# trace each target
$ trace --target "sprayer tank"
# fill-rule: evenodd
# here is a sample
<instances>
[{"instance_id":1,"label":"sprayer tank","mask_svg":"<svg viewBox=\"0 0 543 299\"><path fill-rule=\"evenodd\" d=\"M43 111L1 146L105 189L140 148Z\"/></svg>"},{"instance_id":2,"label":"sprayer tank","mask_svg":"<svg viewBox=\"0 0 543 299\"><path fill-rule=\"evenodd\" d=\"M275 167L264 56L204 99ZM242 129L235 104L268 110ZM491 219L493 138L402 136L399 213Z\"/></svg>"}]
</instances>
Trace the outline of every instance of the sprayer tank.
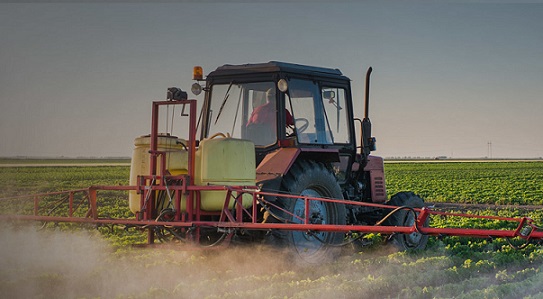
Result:
<instances>
[{"instance_id":1,"label":"sprayer tank","mask_svg":"<svg viewBox=\"0 0 543 299\"><path fill-rule=\"evenodd\" d=\"M254 144L250 141L232 138L215 138L201 140L195 156L195 166L194 183L198 186L218 185L235 186L254 186L256 181L256 168ZM166 169L173 175L179 175L188 174L188 152L184 145L185 141L173 136L159 136L156 150L166 152ZM133 152L130 175L130 185L138 185L138 175L150 175L150 136L143 136L135 139L134 143L135 147ZM205 211L220 211L224 206L227 191L200 191L200 208ZM141 211L141 194L137 194L135 190L129 192L129 209L134 213ZM242 197L243 206L247 208L252 205L252 195L245 193ZM182 195L181 202L181 212L186 211L186 195ZM232 198L228 207L232 208L235 202ZM159 207L164 207L163 203L157 203ZM160 173L160 164L156 172ZM237 194L233 192L232 196L236 198Z\"/></svg>"}]
</instances>

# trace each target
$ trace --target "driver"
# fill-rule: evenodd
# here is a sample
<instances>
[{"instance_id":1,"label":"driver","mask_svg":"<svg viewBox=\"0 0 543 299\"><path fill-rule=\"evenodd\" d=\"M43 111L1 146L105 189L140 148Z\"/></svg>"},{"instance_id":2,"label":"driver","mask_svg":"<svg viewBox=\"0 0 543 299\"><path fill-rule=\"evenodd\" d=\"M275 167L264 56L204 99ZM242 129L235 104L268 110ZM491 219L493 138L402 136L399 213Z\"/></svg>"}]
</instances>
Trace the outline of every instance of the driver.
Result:
<instances>
[{"instance_id":1,"label":"driver","mask_svg":"<svg viewBox=\"0 0 543 299\"><path fill-rule=\"evenodd\" d=\"M248 121L247 126L254 124L268 124L273 125L276 121L276 97L274 89L268 89L266 93L266 103L254 109ZM294 119L290 112L285 108L286 122L286 126L294 126Z\"/></svg>"}]
</instances>

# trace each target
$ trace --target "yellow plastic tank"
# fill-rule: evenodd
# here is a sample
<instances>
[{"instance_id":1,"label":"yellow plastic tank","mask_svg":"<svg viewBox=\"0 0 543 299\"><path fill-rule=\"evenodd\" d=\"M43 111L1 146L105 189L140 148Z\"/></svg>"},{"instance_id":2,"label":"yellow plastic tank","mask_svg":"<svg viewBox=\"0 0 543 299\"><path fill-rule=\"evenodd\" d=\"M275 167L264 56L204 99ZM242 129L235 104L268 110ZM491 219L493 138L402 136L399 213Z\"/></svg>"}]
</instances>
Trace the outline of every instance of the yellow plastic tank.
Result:
<instances>
[{"instance_id":1,"label":"yellow plastic tank","mask_svg":"<svg viewBox=\"0 0 543 299\"><path fill-rule=\"evenodd\" d=\"M256 184L256 168L254 143L248 140L237 139L233 138L218 138L202 140L196 153L195 184L203 186L208 185L253 186ZM201 191L201 209L207 211L218 211L222 210L226 196L227 191ZM250 207L252 204L252 195L244 194L242 201L244 207ZM233 199L228 207L232 208L235 205Z\"/></svg>"},{"instance_id":2,"label":"yellow plastic tank","mask_svg":"<svg viewBox=\"0 0 543 299\"><path fill-rule=\"evenodd\" d=\"M187 173L188 165L188 153L183 144L187 144L185 141L174 136L165 136L159 136L157 142L157 150L167 152L166 157L166 168L171 174L178 175ZM130 174L130 185L137 185L137 179L138 175L149 175L150 171L150 154L149 154L151 138L149 135L139 137L134 140L134 146L131 163ZM141 211L140 201L141 195L136 193L136 191L129 191L129 208L134 213ZM160 174L160 157L157 161L158 169L156 174Z\"/></svg>"}]
</instances>

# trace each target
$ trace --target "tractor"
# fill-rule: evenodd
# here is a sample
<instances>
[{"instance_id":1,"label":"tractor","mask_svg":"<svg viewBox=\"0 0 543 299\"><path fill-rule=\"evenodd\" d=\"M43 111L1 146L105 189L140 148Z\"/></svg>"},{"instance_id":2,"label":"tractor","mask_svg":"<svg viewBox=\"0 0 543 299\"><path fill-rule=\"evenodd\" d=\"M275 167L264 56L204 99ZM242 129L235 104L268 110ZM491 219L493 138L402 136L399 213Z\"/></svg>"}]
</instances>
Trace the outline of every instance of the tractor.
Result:
<instances>
[{"instance_id":1,"label":"tractor","mask_svg":"<svg viewBox=\"0 0 543 299\"><path fill-rule=\"evenodd\" d=\"M375 148L375 138L371 136L371 123L368 116L370 75L373 68L368 69L366 77L365 115L363 119L355 117L350 81L340 70L273 61L266 63L222 66L208 74L204 81L201 68L196 67L192 90L194 94L205 93L201 116L199 145L200 159L196 163L196 185L205 185L197 172L204 163L215 168L199 172L218 172L217 168L224 167L221 183L228 179L250 185L254 183L262 193L257 219L262 223L300 223L307 208L310 224L412 226L417 215L404 209L391 214L389 210L378 206L352 205L329 201L312 201L306 206L306 200L279 196L282 194L390 205L417 208L423 208L423 200L412 193L397 193L387 203L383 158L369 155ZM338 245L345 241L345 232L323 231L268 230L243 231L234 235L239 240L260 240L276 246L287 247L307 261L316 261L336 255ZM429 237L416 232L408 234L394 234L390 240L401 249L423 249ZM230 142L226 156L224 149L218 150L220 157L202 151L203 145L219 139ZM163 191L157 198L155 217L166 211L174 211L170 198ZM186 93L177 88L169 88L168 99L173 101L186 99ZM136 175L146 174L147 168L134 170L134 158L132 182L137 183ZM175 156L167 157L171 164L187 158ZM215 210L221 210L224 201L221 195ZM250 206L250 197L243 199L245 206ZM185 167L165 166L171 170ZM135 205L139 205L139 198L134 196ZM175 140L176 137L168 136L165 140ZM166 142L166 148L175 148ZM361 138L357 137L357 128Z\"/></svg>"}]
</instances>

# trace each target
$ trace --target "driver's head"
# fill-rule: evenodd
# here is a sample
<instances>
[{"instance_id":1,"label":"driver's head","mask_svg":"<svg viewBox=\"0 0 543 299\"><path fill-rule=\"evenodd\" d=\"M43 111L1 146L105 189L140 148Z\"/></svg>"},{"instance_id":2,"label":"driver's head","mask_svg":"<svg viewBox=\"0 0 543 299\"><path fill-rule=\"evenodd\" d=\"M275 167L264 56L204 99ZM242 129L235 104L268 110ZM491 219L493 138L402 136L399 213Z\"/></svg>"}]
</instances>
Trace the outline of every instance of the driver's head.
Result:
<instances>
[{"instance_id":1,"label":"driver's head","mask_svg":"<svg viewBox=\"0 0 543 299\"><path fill-rule=\"evenodd\" d=\"M266 102L271 102L275 101L276 97L275 99L275 90L272 88L271 88L266 91Z\"/></svg>"}]
</instances>

